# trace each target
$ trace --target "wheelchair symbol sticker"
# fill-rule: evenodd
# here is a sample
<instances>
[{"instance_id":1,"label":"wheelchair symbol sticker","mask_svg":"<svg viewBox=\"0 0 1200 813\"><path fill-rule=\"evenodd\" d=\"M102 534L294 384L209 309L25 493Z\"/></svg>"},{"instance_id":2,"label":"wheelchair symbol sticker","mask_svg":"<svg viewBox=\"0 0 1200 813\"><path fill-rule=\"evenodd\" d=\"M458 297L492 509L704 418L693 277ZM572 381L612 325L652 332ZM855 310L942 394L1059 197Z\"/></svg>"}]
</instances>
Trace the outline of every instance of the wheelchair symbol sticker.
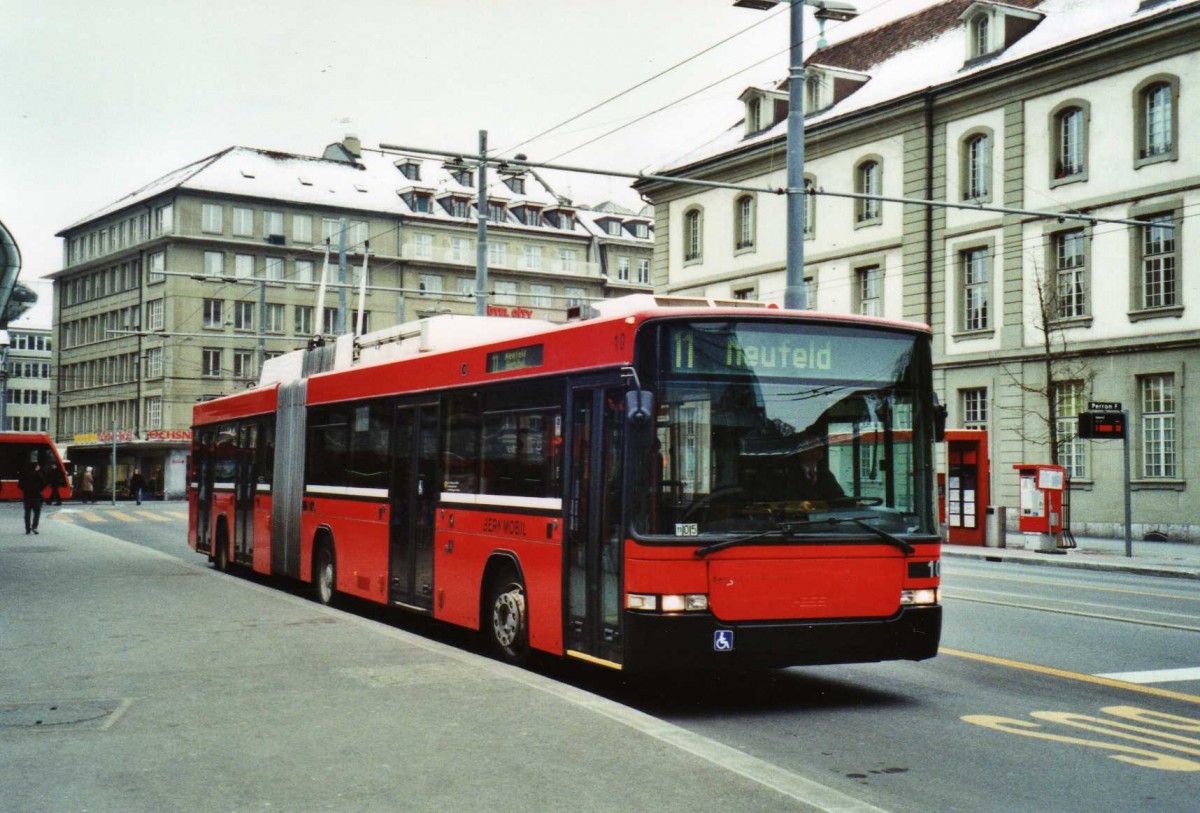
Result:
<instances>
[{"instance_id":1,"label":"wheelchair symbol sticker","mask_svg":"<svg viewBox=\"0 0 1200 813\"><path fill-rule=\"evenodd\" d=\"M714 651L721 652L731 652L734 648L734 634L732 630L718 630L714 632L713 645Z\"/></svg>"}]
</instances>

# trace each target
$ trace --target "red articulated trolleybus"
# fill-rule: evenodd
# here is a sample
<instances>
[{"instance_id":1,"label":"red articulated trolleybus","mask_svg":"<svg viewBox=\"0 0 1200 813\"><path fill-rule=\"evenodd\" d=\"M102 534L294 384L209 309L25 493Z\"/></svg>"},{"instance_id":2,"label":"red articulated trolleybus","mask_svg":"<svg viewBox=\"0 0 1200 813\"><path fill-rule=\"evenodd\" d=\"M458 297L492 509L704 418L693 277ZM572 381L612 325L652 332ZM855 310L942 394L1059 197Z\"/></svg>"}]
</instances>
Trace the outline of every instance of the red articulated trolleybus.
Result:
<instances>
[{"instance_id":1,"label":"red articulated trolleybus","mask_svg":"<svg viewBox=\"0 0 1200 813\"><path fill-rule=\"evenodd\" d=\"M271 359L257 388L195 406L190 501L189 544L222 568L231 563L310 584L320 603L342 594L400 607L481 632L494 655L519 664L534 650L627 670L779 666L933 658L940 636L940 544L934 517L935 413L928 328L898 322L642 295L596 303L586 319L555 325L527 320L443 315Z\"/></svg>"}]
</instances>

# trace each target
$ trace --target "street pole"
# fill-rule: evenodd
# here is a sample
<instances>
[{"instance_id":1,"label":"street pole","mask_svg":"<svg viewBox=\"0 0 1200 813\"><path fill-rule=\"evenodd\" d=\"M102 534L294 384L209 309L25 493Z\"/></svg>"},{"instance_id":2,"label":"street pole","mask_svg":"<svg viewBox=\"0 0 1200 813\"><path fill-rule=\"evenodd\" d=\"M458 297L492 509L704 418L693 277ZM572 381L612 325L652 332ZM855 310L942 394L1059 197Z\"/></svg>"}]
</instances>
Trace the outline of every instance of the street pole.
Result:
<instances>
[{"instance_id":1,"label":"street pole","mask_svg":"<svg viewBox=\"0 0 1200 813\"><path fill-rule=\"evenodd\" d=\"M116 419L113 418L111 424L111 472L110 477L111 499L111 503L115 508L116 502L117 472L117 428Z\"/></svg>"},{"instance_id":2,"label":"street pole","mask_svg":"<svg viewBox=\"0 0 1200 813\"><path fill-rule=\"evenodd\" d=\"M1126 557L1132 557L1132 519L1131 496L1132 492L1131 479L1131 453L1129 436L1130 432L1130 415L1128 410L1123 410L1124 431L1123 436L1124 466L1124 493L1125 553Z\"/></svg>"},{"instance_id":3,"label":"street pole","mask_svg":"<svg viewBox=\"0 0 1200 813\"><path fill-rule=\"evenodd\" d=\"M487 130L479 130L479 158L477 182L477 252L476 275L476 306L475 311L477 316L485 316L487 312L487 198L486 183L487 161Z\"/></svg>"},{"instance_id":4,"label":"street pole","mask_svg":"<svg viewBox=\"0 0 1200 813\"><path fill-rule=\"evenodd\" d=\"M805 209L804 158L804 126L803 95L805 72L803 60L803 30L804 0L790 0L789 98L786 140L787 186L787 225L786 281L784 307L788 309L806 309L808 306L804 281L804 221Z\"/></svg>"},{"instance_id":5,"label":"street pole","mask_svg":"<svg viewBox=\"0 0 1200 813\"><path fill-rule=\"evenodd\" d=\"M347 221L344 217L339 220L340 229L338 268L338 279L339 283L338 298L338 308L335 321L334 332L337 337L345 334L346 298L346 239ZM324 326L322 325L318 332L323 332Z\"/></svg>"}]
</instances>

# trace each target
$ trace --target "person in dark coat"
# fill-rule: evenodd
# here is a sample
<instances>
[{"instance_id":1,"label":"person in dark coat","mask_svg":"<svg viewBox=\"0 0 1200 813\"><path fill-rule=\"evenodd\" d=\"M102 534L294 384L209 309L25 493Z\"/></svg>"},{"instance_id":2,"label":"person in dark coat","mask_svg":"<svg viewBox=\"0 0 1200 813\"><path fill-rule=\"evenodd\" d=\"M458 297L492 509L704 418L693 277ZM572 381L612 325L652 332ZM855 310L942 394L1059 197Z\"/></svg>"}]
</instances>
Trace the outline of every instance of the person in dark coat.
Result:
<instances>
[{"instance_id":1,"label":"person in dark coat","mask_svg":"<svg viewBox=\"0 0 1200 813\"><path fill-rule=\"evenodd\" d=\"M46 478L41 471L40 465L35 463L23 472L18 482L19 487L23 493L24 515L26 534L39 534L38 528L44 491L47 484Z\"/></svg>"},{"instance_id":2,"label":"person in dark coat","mask_svg":"<svg viewBox=\"0 0 1200 813\"><path fill-rule=\"evenodd\" d=\"M66 477L63 468L54 463L48 464L47 480L50 487L49 504L58 506L62 506L62 498L61 489L66 488Z\"/></svg>"},{"instance_id":3,"label":"person in dark coat","mask_svg":"<svg viewBox=\"0 0 1200 813\"><path fill-rule=\"evenodd\" d=\"M130 490L139 505L141 504L146 485L146 481L139 468L135 468L130 479Z\"/></svg>"}]
</instances>

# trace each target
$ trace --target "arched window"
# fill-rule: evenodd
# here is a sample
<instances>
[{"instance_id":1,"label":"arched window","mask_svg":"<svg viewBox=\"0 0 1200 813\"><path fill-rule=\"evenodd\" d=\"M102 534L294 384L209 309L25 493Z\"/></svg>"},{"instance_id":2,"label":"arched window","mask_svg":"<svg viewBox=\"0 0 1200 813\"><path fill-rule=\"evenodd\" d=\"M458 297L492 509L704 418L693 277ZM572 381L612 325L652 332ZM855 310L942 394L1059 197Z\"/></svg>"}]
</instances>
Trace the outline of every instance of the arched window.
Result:
<instances>
[{"instance_id":1,"label":"arched window","mask_svg":"<svg viewBox=\"0 0 1200 813\"><path fill-rule=\"evenodd\" d=\"M991 200L992 140L989 132L976 132L967 135L963 142L962 151L962 196L964 200L973 201Z\"/></svg>"},{"instance_id":2,"label":"arched window","mask_svg":"<svg viewBox=\"0 0 1200 813\"><path fill-rule=\"evenodd\" d=\"M684 215L683 243L684 261L689 262L702 260L703 238L703 214L700 208L691 208Z\"/></svg>"},{"instance_id":3,"label":"arched window","mask_svg":"<svg viewBox=\"0 0 1200 813\"><path fill-rule=\"evenodd\" d=\"M1085 172L1085 132L1086 120L1084 110L1076 105L1060 111L1056 118L1056 162L1054 178L1062 179L1080 175Z\"/></svg>"},{"instance_id":4,"label":"arched window","mask_svg":"<svg viewBox=\"0 0 1200 813\"><path fill-rule=\"evenodd\" d=\"M744 195L736 198L734 211L735 219L735 250L740 251L753 248L755 244L756 234L756 203L753 195Z\"/></svg>"},{"instance_id":5,"label":"arched window","mask_svg":"<svg viewBox=\"0 0 1200 813\"><path fill-rule=\"evenodd\" d=\"M970 40L970 58L977 58L988 54L991 50L989 39L990 35L990 23L989 16L985 13L980 13L971 20L969 28Z\"/></svg>"},{"instance_id":6,"label":"arched window","mask_svg":"<svg viewBox=\"0 0 1200 813\"><path fill-rule=\"evenodd\" d=\"M1165 73L1146 78L1136 89L1134 99L1136 121L1135 168L1146 164L1177 159L1179 150L1178 115L1179 78Z\"/></svg>"},{"instance_id":7,"label":"arched window","mask_svg":"<svg viewBox=\"0 0 1200 813\"><path fill-rule=\"evenodd\" d=\"M855 191L860 194L867 195L880 195L882 191L882 166L880 161L875 159L867 159L857 165L855 173ZM863 198L857 200L856 211L856 225L867 225L877 223L881 221L882 210L881 201L874 199Z\"/></svg>"}]
</instances>

